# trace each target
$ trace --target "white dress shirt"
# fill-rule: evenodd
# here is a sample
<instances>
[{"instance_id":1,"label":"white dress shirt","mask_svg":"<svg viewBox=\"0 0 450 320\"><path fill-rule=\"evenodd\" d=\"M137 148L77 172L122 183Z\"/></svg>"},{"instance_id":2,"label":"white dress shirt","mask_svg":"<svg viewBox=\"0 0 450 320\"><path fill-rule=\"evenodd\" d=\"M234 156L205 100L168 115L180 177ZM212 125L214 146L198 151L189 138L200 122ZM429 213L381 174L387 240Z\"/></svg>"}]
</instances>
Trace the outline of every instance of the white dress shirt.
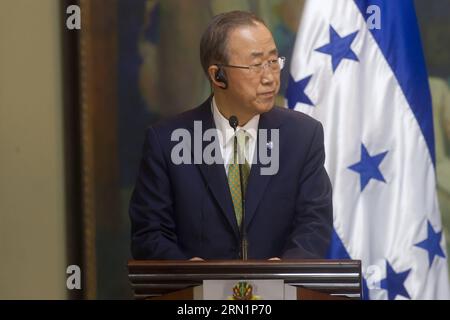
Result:
<instances>
[{"instance_id":1,"label":"white dress shirt","mask_svg":"<svg viewBox=\"0 0 450 320\"><path fill-rule=\"evenodd\" d=\"M220 112L218 108L214 97L213 96L211 109L218 135L221 153L227 175L228 175L228 164L232 161L234 140L234 129L230 126L229 122ZM256 115L242 127L238 125L236 132L243 130L247 133L249 138L248 143L248 156L246 159L250 167L252 166L257 138L257 132L259 123L260 115Z\"/></svg>"}]
</instances>

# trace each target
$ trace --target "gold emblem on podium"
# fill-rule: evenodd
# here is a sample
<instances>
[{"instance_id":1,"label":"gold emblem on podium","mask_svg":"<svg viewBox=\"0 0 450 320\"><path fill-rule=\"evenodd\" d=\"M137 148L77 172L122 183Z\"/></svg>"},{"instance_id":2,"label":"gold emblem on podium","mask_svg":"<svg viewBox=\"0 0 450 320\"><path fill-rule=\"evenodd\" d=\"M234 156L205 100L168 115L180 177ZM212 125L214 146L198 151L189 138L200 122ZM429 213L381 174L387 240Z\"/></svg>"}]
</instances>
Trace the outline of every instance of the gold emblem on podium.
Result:
<instances>
[{"instance_id":1,"label":"gold emblem on podium","mask_svg":"<svg viewBox=\"0 0 450 320\"><path fill-rule=\"evenodd\" d=\"M239 281L233 288L233 295L228 299L235 300L260 300L261 298L262 297L253 294L253 286L249 283L245 281Z\"/></svg>"}]
</instances>

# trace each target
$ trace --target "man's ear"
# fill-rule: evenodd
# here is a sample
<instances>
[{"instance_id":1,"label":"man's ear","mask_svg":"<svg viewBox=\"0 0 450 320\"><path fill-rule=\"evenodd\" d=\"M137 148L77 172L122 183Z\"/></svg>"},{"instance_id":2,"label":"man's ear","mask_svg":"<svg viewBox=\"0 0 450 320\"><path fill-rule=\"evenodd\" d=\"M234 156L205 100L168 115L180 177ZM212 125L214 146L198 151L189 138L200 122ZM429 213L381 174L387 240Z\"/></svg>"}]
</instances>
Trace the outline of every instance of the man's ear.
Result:
<instances>
[{"instance_id":1,"label":"man's ear","mask_svg":"<svg viewBox=\"0 0 450 320\"><path fill-rule=\"evenodd\" d=\"M211 65L208 69L208 75L210 80L213 85L220 88L225 89L227 88L227 82L226 77L223 73L223 68L221 69L216 65Z\"/></svg>"}]
</instances>

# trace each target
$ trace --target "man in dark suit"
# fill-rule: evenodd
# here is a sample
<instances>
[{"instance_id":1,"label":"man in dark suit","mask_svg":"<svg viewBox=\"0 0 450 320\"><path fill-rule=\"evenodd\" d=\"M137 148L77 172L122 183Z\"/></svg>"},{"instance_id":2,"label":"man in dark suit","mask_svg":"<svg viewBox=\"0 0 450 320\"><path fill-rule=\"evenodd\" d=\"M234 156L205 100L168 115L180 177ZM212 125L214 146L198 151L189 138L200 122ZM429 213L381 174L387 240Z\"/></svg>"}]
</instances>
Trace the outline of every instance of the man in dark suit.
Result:
<instances>
[{"instance_id":1,"label":"man in dark suit","mask_svg":"<svg viewBox=\"0 0 450 320\"><path fill-rule=\"evenodd\" d=\"M332 193L330 181L324 167L323 129L319 122L302 113L274 106L280 83L280 74L284 61L278 54L273 38L263 21L250 13L236 11L219 15L213 18L201 40L200 51L202 65L215 93L199 107L153 126L147 130L140 170L130 204L130 215L132 226L132 255L136 259L239 259L248 254L248 259L313 258L324 258L329 245L332 229ZM212 141L195 141L199 136L197 130L217 132ZM208 143L214 146L213 158L224 161L204 161ZM271 157L270 171L261 160L265 152ZM261 133L268 132L268 140ZM180 143L180 137L186 138Z\"/></svg>"}]
</instances>

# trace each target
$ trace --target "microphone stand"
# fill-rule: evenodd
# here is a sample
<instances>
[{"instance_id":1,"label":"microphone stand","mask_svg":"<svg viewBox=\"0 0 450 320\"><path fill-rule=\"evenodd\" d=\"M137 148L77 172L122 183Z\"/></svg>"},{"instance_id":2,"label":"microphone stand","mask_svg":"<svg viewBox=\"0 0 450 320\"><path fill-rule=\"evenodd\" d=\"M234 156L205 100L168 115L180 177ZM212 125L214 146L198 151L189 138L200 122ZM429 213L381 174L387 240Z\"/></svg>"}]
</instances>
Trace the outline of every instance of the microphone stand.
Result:
<instances>
[{"instance_id":1,"label":"microphone stand","mask_svg":"<svg viewBox=\"0 0 450 320\"><path fill-rule=\"evenodd\" d=\"M245 225L245 194L243 180L244 182L243 175L243 170L242 166L246 163L244 159L244 164L242 164L239 158L239 153L237 153L238 157L238 163L239 175L241 190L242 217L240 230L241 242L240 244L241 248L240 252L240 256L242 260L248 260L248 243ZM237 151L238 142L237 140L236 131L238 124L238 120L236 116L231 116L229 119L230 126L234 129L235 136L234 137L234 151L238 152Z\"/></svg>"},{"instance_id":2,"label":"microphone stand","mask_svg":"<svg viewBox=\"0 0 450 320\"><path fill-rule=\"evenodd\" d=\"M248 260L248 244L246 231L245 224L245 194L243 180L243 170L242 166L246 163L244 161L244 164L239 163L239 170L240 182L241 190L242 210L241 233L241 256L242 260ZM235 143L237 146L237 139L235 135Z\"/></svg>"}]
</instances>

